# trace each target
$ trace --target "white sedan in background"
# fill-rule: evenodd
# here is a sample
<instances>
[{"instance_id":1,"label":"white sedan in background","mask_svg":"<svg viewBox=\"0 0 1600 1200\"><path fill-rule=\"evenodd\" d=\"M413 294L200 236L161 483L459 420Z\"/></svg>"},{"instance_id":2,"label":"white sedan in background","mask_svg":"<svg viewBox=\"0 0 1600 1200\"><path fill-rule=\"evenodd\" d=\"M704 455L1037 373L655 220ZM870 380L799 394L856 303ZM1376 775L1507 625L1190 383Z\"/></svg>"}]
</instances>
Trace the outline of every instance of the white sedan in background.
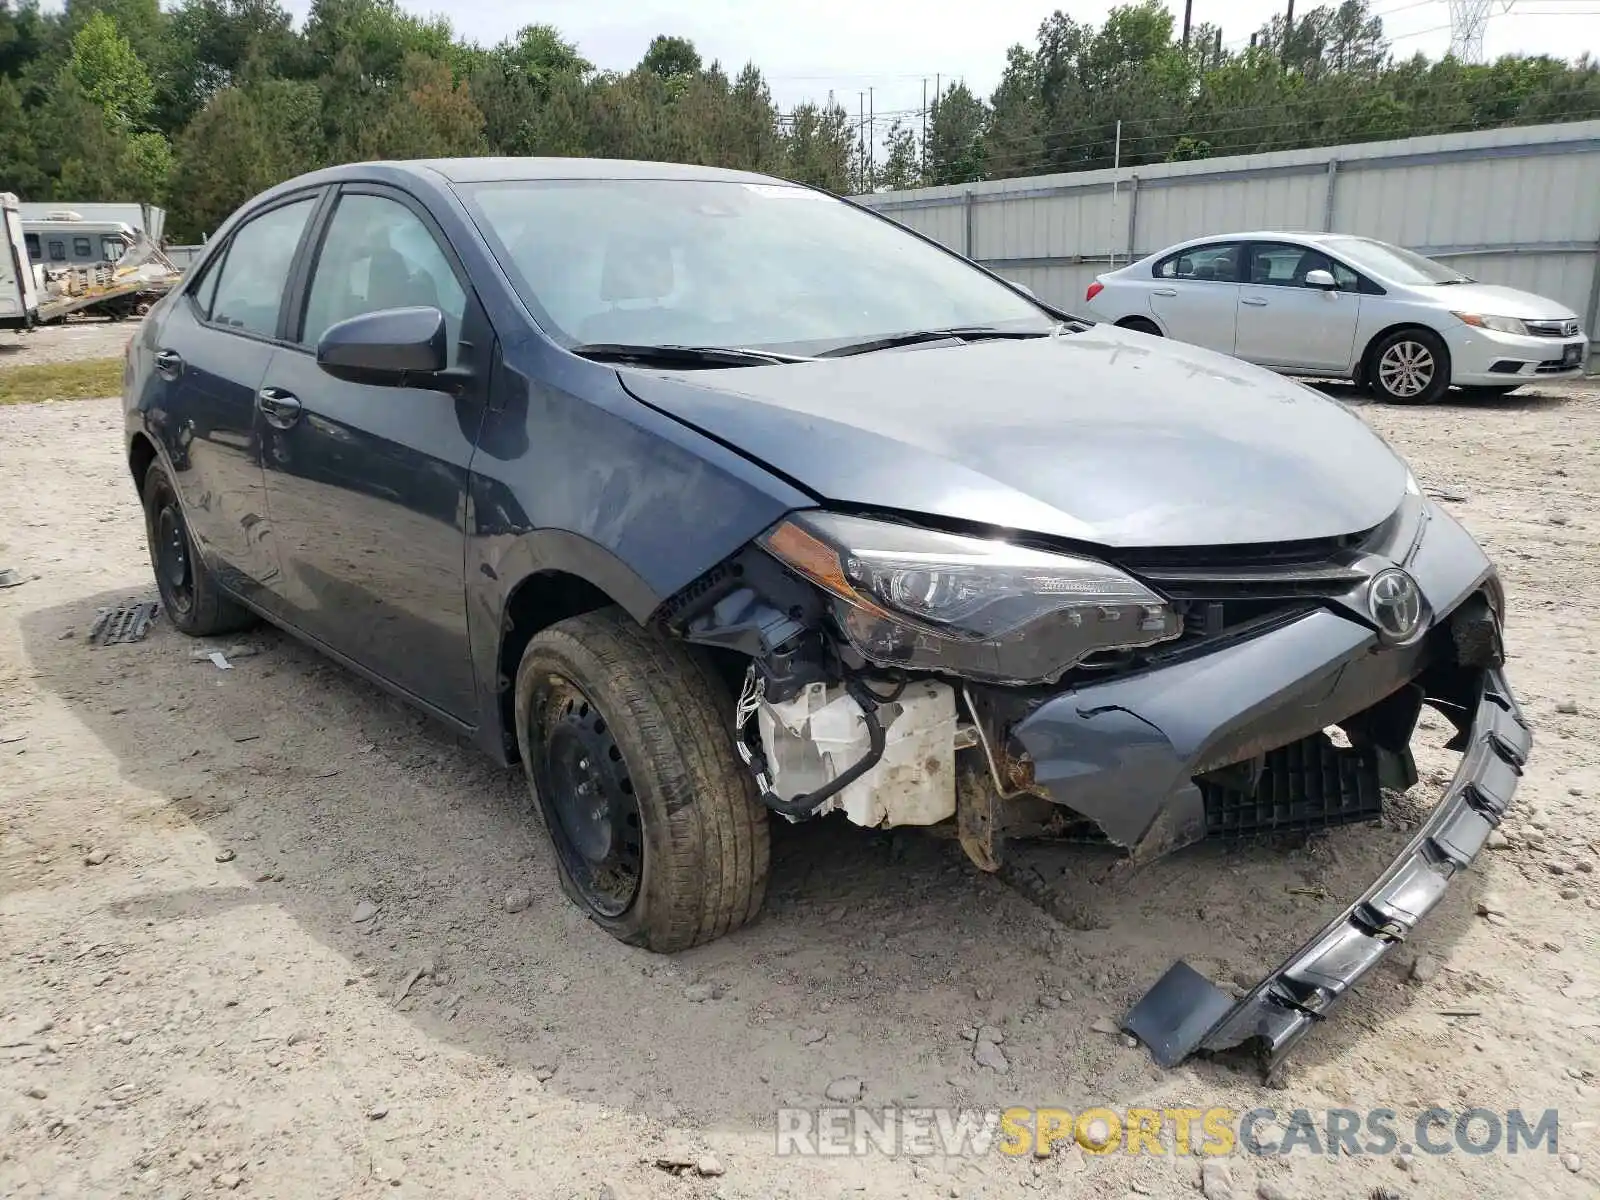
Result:
<instances>
[{"instance_id":1,"label":"white sedan in background","mask_svg":"<svg viewBox=\"0 0 1600 1200\"><path fill-rule=\"evenodd\" d=\"M1578 316L1560 303L1516 289L1479 283L1450 267L1407 250L1372 239L1334 234L1267 232L1195 238L1098 277L1087 290L1086 304L1094 319L1207 347L1286 373L1353 379L1391 402L1435 402L1452 383L1470 393L1500 396L1530 381L1581 375L1588 357L1588 339Z\"/></svg>"}]
</instances>

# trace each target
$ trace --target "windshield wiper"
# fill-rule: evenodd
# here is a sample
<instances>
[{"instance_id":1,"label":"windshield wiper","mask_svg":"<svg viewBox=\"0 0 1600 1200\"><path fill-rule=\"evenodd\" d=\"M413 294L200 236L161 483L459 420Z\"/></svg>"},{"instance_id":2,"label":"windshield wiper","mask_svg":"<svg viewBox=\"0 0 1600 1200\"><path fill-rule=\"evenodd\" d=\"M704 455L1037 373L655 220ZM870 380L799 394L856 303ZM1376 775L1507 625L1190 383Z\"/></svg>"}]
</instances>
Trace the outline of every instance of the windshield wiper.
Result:
<instances>
[{"instance_id":1,"label":"windshield wiper","mask_svg":"<svg viewBox=\"0 0 1600 1200\"><path fill-rule=\"evenodd\" d=\"M570 347L573 354L597 361L638 363L652 365L695 367L740 367L813 361L807 357L760 350L727 347L607 343L593 343Z\"/></svg>"},{"instance_id":2,"label":"windshield wiper","mask_svg":"<svg viewBox=\"0 0 1600 1200\"><path fill-rule=\"evenodd\" d=\"M910 331L835 347L819 354L820 358L849 356L923 343L950 340L966 342L990 339L1024 340L1050 336L1046 331L1031 330L1027 331L1005 330L987 326L972 326Z\"/></svg>"}]
</instances>

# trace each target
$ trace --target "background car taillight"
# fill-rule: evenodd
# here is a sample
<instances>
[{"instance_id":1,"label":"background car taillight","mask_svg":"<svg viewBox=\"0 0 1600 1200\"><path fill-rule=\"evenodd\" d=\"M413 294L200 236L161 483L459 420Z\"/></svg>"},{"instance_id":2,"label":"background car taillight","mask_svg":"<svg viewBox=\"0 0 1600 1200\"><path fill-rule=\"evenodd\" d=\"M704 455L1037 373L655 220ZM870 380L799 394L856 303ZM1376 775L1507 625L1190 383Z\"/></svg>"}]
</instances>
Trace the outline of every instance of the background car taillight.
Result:
<instances>
[{"instance_id":1,"label":"background car taillight","mask_svg":"<svg viewBox=\"0 0 1600 1200\"><path fill-rule=\"evenodd\" d=\"M1102 291L1104 286L1101 281L1095 280L1089 286L1086 292L1085 302L1090 302Z\"/></svg>"}]
</instances>

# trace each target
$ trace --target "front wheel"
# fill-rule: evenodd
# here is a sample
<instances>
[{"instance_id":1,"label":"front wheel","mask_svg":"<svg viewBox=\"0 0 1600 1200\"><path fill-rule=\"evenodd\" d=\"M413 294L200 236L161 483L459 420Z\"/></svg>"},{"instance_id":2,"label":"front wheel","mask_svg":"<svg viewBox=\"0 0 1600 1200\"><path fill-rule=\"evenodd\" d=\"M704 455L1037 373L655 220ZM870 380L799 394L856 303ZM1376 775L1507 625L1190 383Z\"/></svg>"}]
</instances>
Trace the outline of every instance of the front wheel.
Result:
<instances>
[{"instance_id":1,"label":"front wheel","mask_svg":"<svg viewBox=\"0 0 1600 1200\"><path fill-rule=\"evenodd\" d=\"M1389 334L1373 347L1370 366L1366 372L1371 388L1379 398L1392 403L1427 404L1436 402L1449 387L1450 367L1448 350L1442 340L1429 329L1406 329Z\"/></svg>"},{"instance_id":2,"label":"front wheel","mask_svg":"<svg viewBox=\"0 0 1600 1200\"><path fill-rule=\"evenodd\" d=\"M764 898L769 859L768 815L754 797L753 781L736 756L732 739L733 700L711 670L685 646L641 628L619 609L607 609L562 621L529 640L515 683L515 714L522 761L555 850L563 889L593 920L619 940L665 954L716 939L755 918Z\"/></svg>"}]
</instances>

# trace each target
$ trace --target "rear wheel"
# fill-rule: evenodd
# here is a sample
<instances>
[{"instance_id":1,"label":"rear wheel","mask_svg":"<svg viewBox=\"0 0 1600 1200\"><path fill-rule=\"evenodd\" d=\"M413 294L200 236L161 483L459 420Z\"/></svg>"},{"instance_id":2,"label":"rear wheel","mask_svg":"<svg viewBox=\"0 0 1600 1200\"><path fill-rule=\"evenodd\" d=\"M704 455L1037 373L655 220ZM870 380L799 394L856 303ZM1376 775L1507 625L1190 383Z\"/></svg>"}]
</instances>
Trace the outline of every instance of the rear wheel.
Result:
<instances>
[{"instance_id":1,"label":"rear wheel","mask_svg":"<svg viewBox=\"0 0 1600 1200\"><path fill-rule=\"evenodd\" d=\"M769 857L768 815L753 796L753 782L735 755L731 734L732 699L710 670L687 648L641 628L619 609L608 609L565 620L531 638L519 668L514 694L520 754L556 853L563 889L594 921L620 940L659 952L674 952L718 938L755 918L764 897Z\"/></svg>"},{"instance_id":2,"label":"rear wheel","mask_svg":"<svg viewBox=\"0 0 1600 1200\"><path fill-rule=\"evenodd\" d=\"M1387 335L1373 346L1366 375L1370 386L1378 397L1393 403L1424 404L1436 402L1449 386L1450 368L1448 351L1441 339L1431 331L1421 328L1400 330Z\"/></svg>"},{"instance_id":3,"label":"rear wheel","mask_svg":"<svg viewBox=\"0 0 1600 1200\"><path fill-rule=\"evenodd\" d=\"M1154 322L1146 318L1138 317L1130 317L1118 322L1119 327L1128 329L1158 337L1163 336L1162 332Z\"/></svg>"},{"instance_id":4,"label":"rear wheel","mask_svg":"<svg viewBox=\"0 0 1600 1200\"><path fill-rule=\"evenodd\" d=\"M156 460L146 471L142 491L148 547L164 610L171 623L183 633L199 637L238 630L254 623L254 615L222 592L198 552L186 524L176 490L162 463Z\"/></svg>"}]
</instances>

